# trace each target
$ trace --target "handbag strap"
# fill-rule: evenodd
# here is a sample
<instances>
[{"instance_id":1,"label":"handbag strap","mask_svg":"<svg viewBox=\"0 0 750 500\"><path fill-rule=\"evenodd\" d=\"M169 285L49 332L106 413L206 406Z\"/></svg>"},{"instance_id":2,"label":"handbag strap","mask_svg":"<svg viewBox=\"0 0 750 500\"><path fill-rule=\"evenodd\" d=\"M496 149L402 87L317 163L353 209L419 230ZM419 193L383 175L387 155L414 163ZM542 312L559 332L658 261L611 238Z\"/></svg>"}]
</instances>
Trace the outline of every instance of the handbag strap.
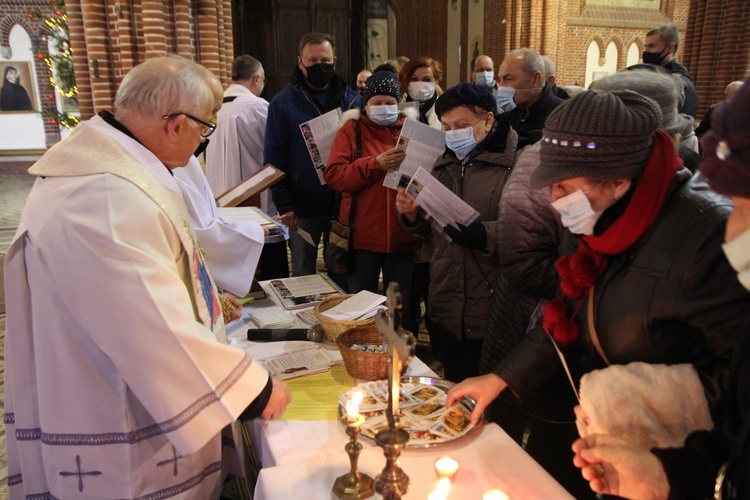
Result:
<instances>
[{"instance_id":1,"label":"handbag strap","mask_svg":"<svg viewBox=\"0 0 750 500\"><path fill-rule=\"evenodd\" d=\"M595 348L600 356L609 367L613 364L608 359L601 346L595 325L594 318L594 300L595 288L593 285L589 293L587 309L587 319L590 336Z\"/></svg>"},{"instance_id":2,"label":"handbag strap","mask_svg":"<svg viewBox=\"0 0 750 500\"><path fill-rule=\"evenodd\" d=\"M361 130L359 120L355 120L355 132L356 136L354 161L362 156L362 149ZM355 218L359 192L357 191L352 194L352 198L347 225L352 226ZM342 199L342 193L336 190L335 199L334 217L337 218L340 211L340 207Z\"/></svg>"}]
</instances>

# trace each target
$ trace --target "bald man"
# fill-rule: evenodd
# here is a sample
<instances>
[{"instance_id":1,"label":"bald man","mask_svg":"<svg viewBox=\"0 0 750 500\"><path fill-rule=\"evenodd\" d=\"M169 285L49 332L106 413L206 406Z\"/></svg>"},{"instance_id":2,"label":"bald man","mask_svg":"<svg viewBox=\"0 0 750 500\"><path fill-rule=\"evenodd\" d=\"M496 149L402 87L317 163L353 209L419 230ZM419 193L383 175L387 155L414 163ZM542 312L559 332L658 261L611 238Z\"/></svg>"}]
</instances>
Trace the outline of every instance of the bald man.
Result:
<instances>
[{"instance_id":1,"label":"bald man","mask_svg":"<svg viewBox=\"0 0 750 500\"><path fill-rule=\"evenodd\" d=\"M474 60L472 65L471 74L472 79L476 84L486 86L496 97L498 85L494 78L494 62L488 55L479 55Z\"/></svg>"},{"instance_id":2,"label":"bald man","mask_svg":"<svg viewBox=\"0 0 750 500\"><path fill-rule=\"evenodd\" d=\"M698 126L695 130L695 134L700 138L711 129L711 118L714 108L718 103L711 105ZM739 89L744 85L744 81L734 81L729 83L725 89L725 99L720 102L730 101Z\"/></svg>"}]
</instances>

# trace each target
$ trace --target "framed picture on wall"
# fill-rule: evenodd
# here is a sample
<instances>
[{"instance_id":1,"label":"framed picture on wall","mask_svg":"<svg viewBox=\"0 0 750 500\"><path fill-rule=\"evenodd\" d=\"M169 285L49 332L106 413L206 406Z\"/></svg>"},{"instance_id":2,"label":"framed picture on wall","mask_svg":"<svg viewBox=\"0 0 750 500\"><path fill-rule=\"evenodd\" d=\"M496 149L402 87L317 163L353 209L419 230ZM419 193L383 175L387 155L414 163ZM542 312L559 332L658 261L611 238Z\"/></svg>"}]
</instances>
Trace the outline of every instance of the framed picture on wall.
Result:
<instances>
[{"instance_id":1,"label":"framed picture on wall","mask_svg":"<svg viewBox=\"0 0 750 500\"><path fill-rule=\"evenodd\" d=\"M31 62L25 61L7 61L5 62L0 62L0 75L2 75L2 81L0 85L0 112L5 113L30 112L37 112L37 97L35 81L33 80Z\"/></svg>"}]
</instances>

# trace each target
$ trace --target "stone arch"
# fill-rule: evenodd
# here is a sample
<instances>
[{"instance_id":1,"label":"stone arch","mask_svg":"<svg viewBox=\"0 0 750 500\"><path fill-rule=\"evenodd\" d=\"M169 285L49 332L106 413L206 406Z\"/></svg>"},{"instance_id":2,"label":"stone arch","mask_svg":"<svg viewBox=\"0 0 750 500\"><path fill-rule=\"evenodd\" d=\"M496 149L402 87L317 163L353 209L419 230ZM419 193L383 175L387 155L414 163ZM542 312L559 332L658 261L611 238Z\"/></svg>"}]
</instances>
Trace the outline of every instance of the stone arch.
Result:
<instances>
[{"instance_id":1,"label":"stone arch","mask_svg":"<svg viewBox=\"0 0 750 500\"><path fill-rule=\"evenodd\" d=\"M6 59L12 59L12 53L9 40L11 30L17 24L21 26L29 35L32 38L39 35L38 30L33 27L28 21L28 18L17 14L12 14L3 17L0 21L0 50Z\"/></svg>"},{"instance_id":2,"label":"stone arch","mask_svg":"<svg viewBox=\"0 0 750 500\"><path fill-rule=\"evenodd\" d=\"M642 54L644 50L644 42L643 38L636 36L632 36L628 41L625 47L625 52L626 56L625 61L625 65L622 69L627 66L627 56L629 49L630 51L631 46L636 45L638 54ZM640 55L639 58L640 60Z\"/></svg>"}]
</instances>

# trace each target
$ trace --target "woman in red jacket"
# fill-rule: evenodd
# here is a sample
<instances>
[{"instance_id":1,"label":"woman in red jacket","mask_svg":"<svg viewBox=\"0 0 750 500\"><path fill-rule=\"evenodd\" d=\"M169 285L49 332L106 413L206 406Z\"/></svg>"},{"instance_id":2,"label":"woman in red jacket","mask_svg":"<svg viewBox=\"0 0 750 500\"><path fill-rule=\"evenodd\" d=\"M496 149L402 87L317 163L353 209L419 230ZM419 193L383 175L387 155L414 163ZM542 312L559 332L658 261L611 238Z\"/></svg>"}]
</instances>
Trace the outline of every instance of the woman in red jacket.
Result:
<instances>
[{"instance_id":1,"label":"woman in red jacket","mask_svg":"<svg viewBox=\"0 0 750 500\"><path fill-rule=\"evenodd\" d=\"M399 114L397 105L401 95L397 75L388 71L379 71L368 78L363 97L364 107L362 112L347 112L342 126L334 139L324 177L328 185L342 195L339 219L343 224L348 221L354 197L357 201L353 226L354 270L347 278L348 292L356 293L362 290L377 292L380 273L382 269L384 284L394 281L398 283L402 295L404 323L410 316L410 294L413 276L413 251L421 246L421 238L410 233L400 224L395 207L396 191L382 185L388 169L399 167L405 156L404 152L396 146L405 118ZM410 329L411 325L403 324L404 328Z\"/></svg>"}]
</instances>

